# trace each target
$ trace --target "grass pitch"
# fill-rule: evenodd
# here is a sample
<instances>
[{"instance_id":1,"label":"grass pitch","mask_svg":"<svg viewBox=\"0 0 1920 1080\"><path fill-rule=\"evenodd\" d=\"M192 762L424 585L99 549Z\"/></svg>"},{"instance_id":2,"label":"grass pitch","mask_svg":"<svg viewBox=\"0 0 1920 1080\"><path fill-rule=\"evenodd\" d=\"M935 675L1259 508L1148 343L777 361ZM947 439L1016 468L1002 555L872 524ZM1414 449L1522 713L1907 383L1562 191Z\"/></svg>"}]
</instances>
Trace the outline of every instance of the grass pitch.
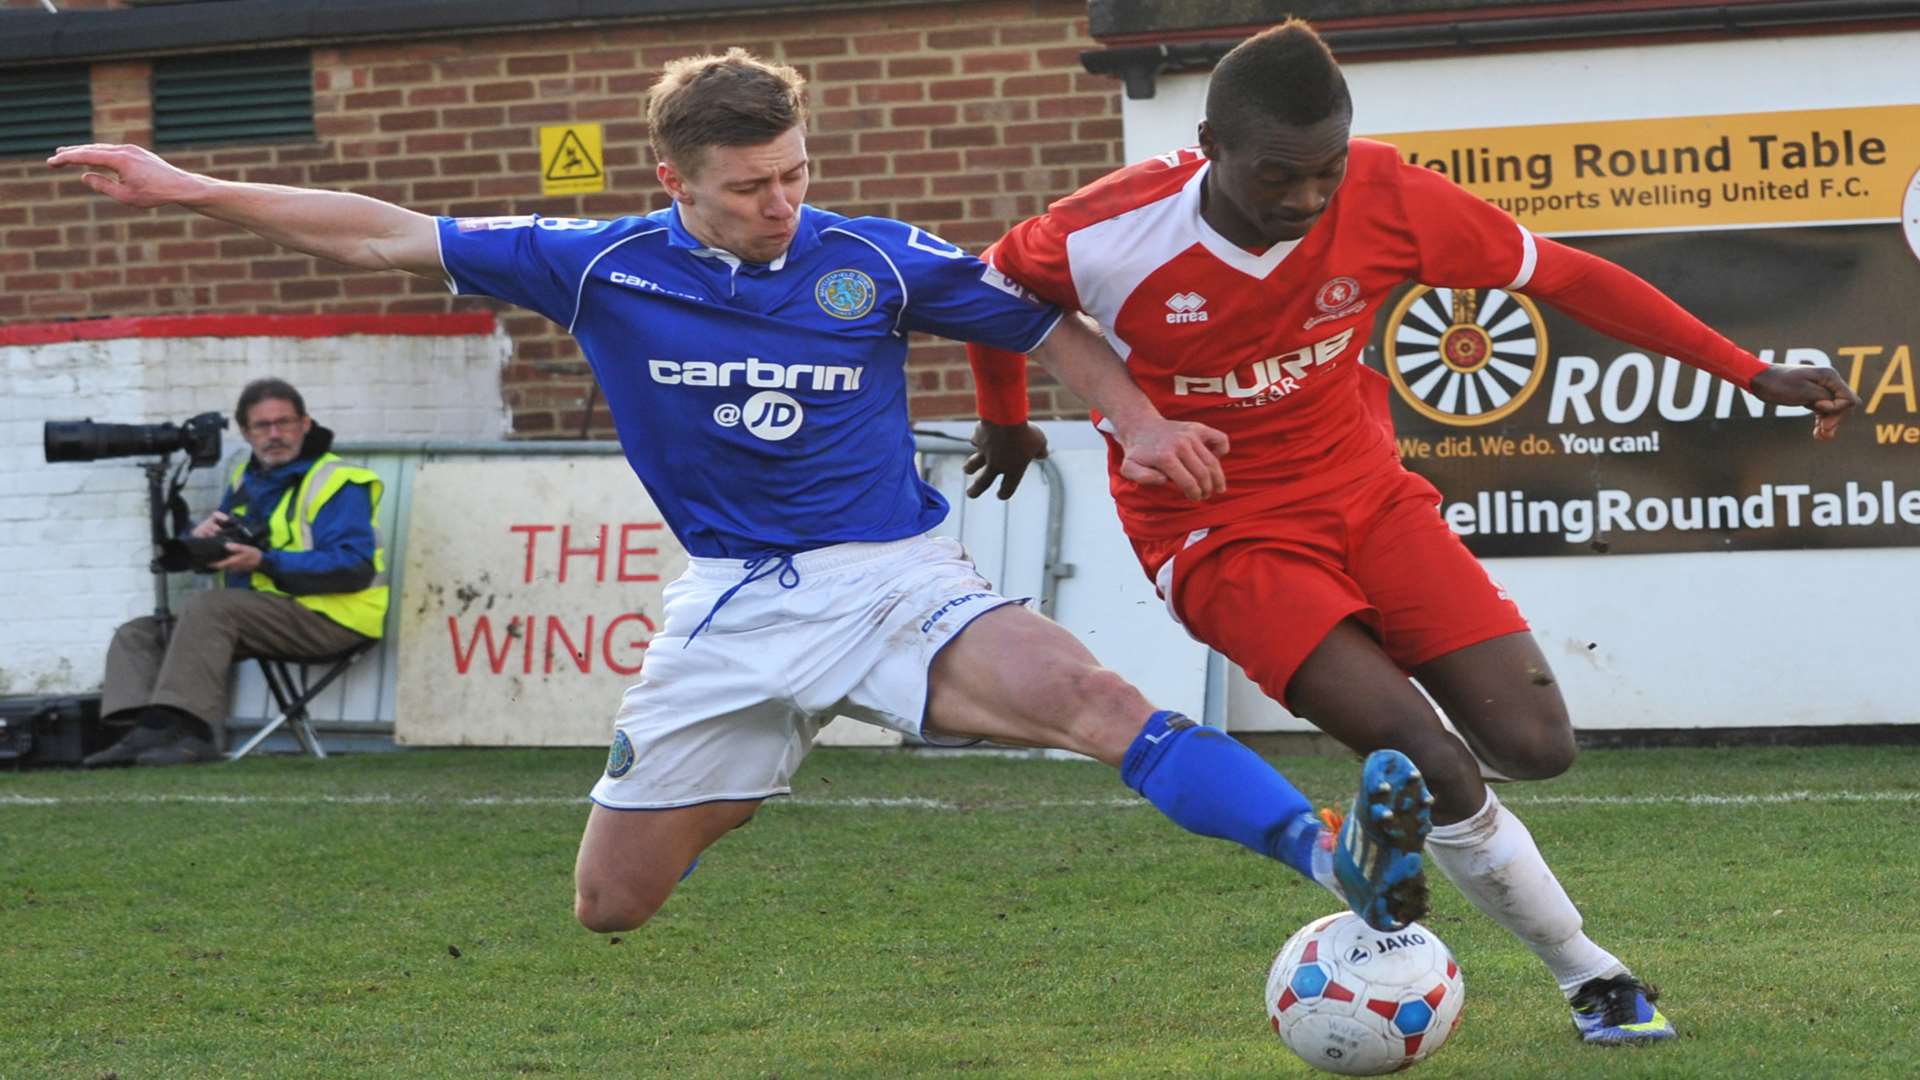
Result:
<instances>
[{"instance_id":1,"label":"grass pitch","mask_svg":"<svg viewBox=\"0 0 1920 1080\"><path fill-rule=\"evenodd\" d=\"M1267 963L1291 931L1337 904L1275 863L1178 831L1091 763L817 751L785 799L715 847L654 923L614 938L587 933L571 921L571 865L599 752L415 752L145 771L0 774L0 1078L451 1077L1260 1077L1313 1075L1270 1036L1260 997ZM1567 778L1503 789L1586 914L1588 931L1659 985L1682 1038L1647 1050L1578 1045L1555 987L1532 956L1436 878L1433 926L1453 948L1468 980L1466 1017L1451 1043L1416 1072L1423 1077L1912 1077L1919 1068L1920 753L1908 747L1588 752ZM1316 801L1345 803L1358 767L1342 759L1284 759L1280 763Z\"/></svg>"}]
</instances>

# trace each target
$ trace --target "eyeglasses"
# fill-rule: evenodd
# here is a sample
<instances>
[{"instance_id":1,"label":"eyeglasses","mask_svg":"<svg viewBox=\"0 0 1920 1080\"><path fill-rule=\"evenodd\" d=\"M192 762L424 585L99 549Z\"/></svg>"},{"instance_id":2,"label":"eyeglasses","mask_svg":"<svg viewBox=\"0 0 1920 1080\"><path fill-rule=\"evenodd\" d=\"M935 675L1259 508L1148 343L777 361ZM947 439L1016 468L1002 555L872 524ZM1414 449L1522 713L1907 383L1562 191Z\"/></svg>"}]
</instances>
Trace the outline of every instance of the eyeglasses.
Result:
<instances>
[{"instance_id":1,"label":"eyeglasses","mask_svg":"<svg viewBox=\"0 0 1920 1080\"><path fill-rule=\"evenodd\" d=\"M293 431L298 429L305 417L285 417L280 419L268 420L262 420L249 423L246 428L249 433L256 435L265 435L277 430Z\"/></svg>"}]
</instances>

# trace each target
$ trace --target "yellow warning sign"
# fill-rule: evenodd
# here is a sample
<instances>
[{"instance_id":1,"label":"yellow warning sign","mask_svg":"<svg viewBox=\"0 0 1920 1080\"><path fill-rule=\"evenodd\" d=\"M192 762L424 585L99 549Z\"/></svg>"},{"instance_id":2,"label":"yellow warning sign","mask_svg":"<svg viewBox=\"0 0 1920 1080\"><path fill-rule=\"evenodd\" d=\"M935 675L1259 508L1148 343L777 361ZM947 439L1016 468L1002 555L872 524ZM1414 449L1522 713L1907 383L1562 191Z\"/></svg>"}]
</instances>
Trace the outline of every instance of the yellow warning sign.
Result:
<instances>
[{"instance_id":1,"label":"yellow warning sign","mask_svg":"<svg viewBox=\"0 0 1920 1080\"><path fill-rule=\"evenodd\" d=\"M605 190L605 175L601 124L597 123L575 123L541 127L540 132L540 159L542 163L542 192L546 195L598 193Z\"/></svg>"}]
</instances>

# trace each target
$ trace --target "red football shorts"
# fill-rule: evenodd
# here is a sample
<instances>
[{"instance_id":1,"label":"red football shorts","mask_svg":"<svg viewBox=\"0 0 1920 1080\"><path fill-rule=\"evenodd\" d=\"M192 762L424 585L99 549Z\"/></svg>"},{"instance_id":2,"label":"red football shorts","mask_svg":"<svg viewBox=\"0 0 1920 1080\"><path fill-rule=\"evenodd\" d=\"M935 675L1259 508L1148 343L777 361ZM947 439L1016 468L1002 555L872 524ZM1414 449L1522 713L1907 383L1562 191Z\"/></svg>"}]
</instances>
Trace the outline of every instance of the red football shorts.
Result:
<instances>
[{"instance_id":1,"label":"red football shorts","mask_svg":"<svg viewBox=\"0 0 1920 1080\"><path fill-rule=\"evenodd\" d=\"M1439 517L1439 493L1425 478L1397 469L1352 488L1181 537L1134 541L1135 552L1174 616L1194 636L1239 664L1267 694L1284 705L1287 685L1306 658L1341 620L1352 615L1371 631L1389 657L1406 671L1458 649L1529 628L1515 604Z\"/></svg>"}]
</instances>

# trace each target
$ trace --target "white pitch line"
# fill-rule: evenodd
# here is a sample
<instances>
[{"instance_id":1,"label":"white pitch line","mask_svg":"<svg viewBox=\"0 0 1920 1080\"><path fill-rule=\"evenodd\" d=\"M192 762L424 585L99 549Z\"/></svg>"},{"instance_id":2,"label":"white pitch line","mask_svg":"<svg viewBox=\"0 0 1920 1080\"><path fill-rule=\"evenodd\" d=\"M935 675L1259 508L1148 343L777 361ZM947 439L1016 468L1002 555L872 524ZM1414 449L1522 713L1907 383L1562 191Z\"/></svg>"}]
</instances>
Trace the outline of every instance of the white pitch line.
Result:
<instances>
[{"instance_id":1,"label":"white pitch line","mask_svg":"<svg viewBox=\"0 0 1920 1080\"><path fill-rule=\"evenodd\" d=\"M1884 802L1903 803L1920 801L1920 791L1817 792L1803 790L1768 794L1628 796L1555 796L1549 795L1502 798L1503 803L1514 805L1545 806L1640 806L1663 805L1737 806L1794 803L1861 803Z\"/></svg>"},{"instance_id":2,"label":"white pitch line","mask_svg":"<svg viewBox=\"0 0 1920 1080\"><path fill-rule=\"evenodd\" d=\"M67 796L34 796L0 793L0 807L52 807L72 805L141 805L164 804L338 806L586 806L585 796L487 796L444 798L374 794L294 796L196 794L123 794ZM1603 806L1636 807L1667 805L1716 806L1752 806L1805 803L1920 803L1920 791L1797 791L1753 794L1612 796L1549 795L1504 797L1501 802L1513 806ZM922 797L827 797L804 796L779 798L782 805L816 808L907 809L943 811L1061 809L1142 809L1148 806L1142 799L1127 797L999 803L966 803Z\"/></svg>"},{"instance_id":3,"label":"white pitch line","mask_svg":"<svg viewBox=\"0 0 1920 1080\"><path fill-rule=\"evenodd\" d=\"M312 806L316 805L367 806L504 806L585 805L587 797L533 796L488 796L457 798L438 798L422 796L366 795L265 796L253 795L177 794L134 794L42 797L0 794L0 806L121 805L183 804Z\"/></svg>"}]
</instances>

